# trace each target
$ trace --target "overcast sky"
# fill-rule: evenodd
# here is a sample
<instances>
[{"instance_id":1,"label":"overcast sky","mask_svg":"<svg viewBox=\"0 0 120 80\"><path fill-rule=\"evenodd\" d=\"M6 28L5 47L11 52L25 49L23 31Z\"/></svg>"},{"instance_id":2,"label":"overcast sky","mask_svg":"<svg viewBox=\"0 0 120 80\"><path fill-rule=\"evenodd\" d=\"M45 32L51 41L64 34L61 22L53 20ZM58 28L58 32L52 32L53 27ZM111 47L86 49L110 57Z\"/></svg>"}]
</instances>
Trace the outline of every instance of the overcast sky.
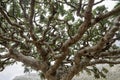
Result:
<instances>
[{"instance_id":1,"label":"overcast sky","mask_svg":"<svg viewBox=\"0 0 120 80\"><path fill-rule=\"evenodd\" d=\"M17 64L15 64L11 66L6 67L4 71L0 72L0 80L11 80L16 76L23 75L24 68L21 66L23 64L19 63ZM105 4L109 9L110 10L114 7L115 3L114 1L109 0L105 0L105 2L99 5ZM119 44L120 46L120 43L118 43ZM98 0L98 1L99 1L100 0Z\"/></svg>"},{"instance_id":2,"label":"overcast sky","mask_svg":"<svg viewBox=\"0 0 120 80\"><path fill-rule=\"evenodd\" d=\"M18 64L10 65L12 66L8 66L3 70L5 71L0 72L0 80L11 80L16 76L22 75L24 70L24 69L21 65L23 64L19 63Z\"/></svg>"}]
</instances>

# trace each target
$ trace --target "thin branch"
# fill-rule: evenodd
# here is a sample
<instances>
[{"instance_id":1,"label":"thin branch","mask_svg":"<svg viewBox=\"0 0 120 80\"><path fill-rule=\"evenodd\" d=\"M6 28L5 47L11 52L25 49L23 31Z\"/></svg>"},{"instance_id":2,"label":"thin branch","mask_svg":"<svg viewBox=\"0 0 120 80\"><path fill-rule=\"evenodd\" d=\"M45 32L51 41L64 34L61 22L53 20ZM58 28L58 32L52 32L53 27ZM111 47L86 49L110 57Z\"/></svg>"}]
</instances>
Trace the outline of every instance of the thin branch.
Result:
<instances>
[{"instance_id":1,"label":"thin branch","mask_svg":"<svg viewBox=\"0 0 120 80\"><path fill-rule=\"evenodd\" d=\"M11 21L10 19L1 6L0 7L0 12L4 17L10 25L14 26L21 29L22 30L24 30L24 28L18 24Z\"/></svg>"},{"instance_id":2,"label":"thin branch","mask_svg":"<svg viewBox=\"0 0 120 80\"><path fill-rule=\"evenodd\" d=\"M120 16L118 16L115 20L114 28L113 26L106 34L95 46L91 47L86 47L83 49L79 51L78 52L75 56L74 60L75 62L74 66L72 67L70 72L68 74L66 78L68 79L66 80L69 80L70 76L72 78L75 74L79 72L79 71L75 69L83 66L82 65L80 66L79 64L81 60L80 57L83 55L87 54L88 52L88 54L92 52L94 53L92 54L93 56L96 55L95 53L101 50L102 48L103 50L103 48L108 41L109 43L109 39L110 41L113 37L116 31L120 28L120 23L119 25L120 20Z\"/></svg>"},{"instance_id":3,"label":"thin branch","mask_svg":"<svg viewBox=\"0 0 120 80\"><path fill-rule=\"evenodd\" d=\"M5 28L1 25L2 24L2 20L0 23L0 26L1 30L5 33L7 32Z\"/></svg>"},{"instance_id":4,"label":"thin branch","mask_svg":"<svg viewBox=\"0 0 120 80\"><path fill-rule=\"evenodd\" d=\"M118 7L112 10L111 11L104 14L100 15L94 19L92 23L91 24L93 25L100 21L113 15L113 14L117 14L120 13L120 6L118 6Z\"/></svg>"},{"instance_id":5,"label":"thin branch","mask_svg":"<svg viewBox=\"0 0 120 80\"><path fill-rule=\"evenodd\" d=\"M91 13L94 2L94 0L89 0L89 2L85 12L85 20L83 24L79 27L78 33L74 36L73 37L72 39L67 39L69 40L65 41L65 44L64 42L61 50L63 52L60 57L56 60L54 66L51 67L49 71L48 69L48 75L50 72L50 75L53 71L57 71L56 70L59 66L61 62L65 59L68 54L69 49L67 48L70 46L73 44L74 44L81 39L82 36L89 27L90 25L92 14ZM70 80L74 74L74 72L71 76L71 74L66 77L67 78L63 80Z\"/></svg>"},{"instance_id":6,"label":"thin branch","mask_svg":"<svg viewBox=\"0 0 120 80\"><path fill-rule=\"evenodd\" d=\"M46 38L46 36L47 32L52 28L50 27L48 27L43 31L42 35L42 39L40 41L42 40L43 42Z\"/></svg>"},{"instance_id":7,"label":"thin branch","mask_svg":"<svg viewBox=\"0 0 120 80\"><path fill-rule=\"evenodd\" d=\"M35 16L40 12L38 10L37 14L36 12L33 20L35 21L32 21L36 24L35 25L39 27L40 30L42 27L39 23L38 25L36 18L39 16Z\"/></svg>"},{"instance_id":8,"label":"thin branch","mask_svg":"<svg viewBox=\"0 0 120 80\"><path fill-rule=\"evenodd\" d=\"M52 48L47 42L43 42L48 48L48 49L51 54L51 56L53 56L54 58L55 53Z\"/></svg>"},{"instance_id":9,"label":"thin branch","mask_svg":"<svg viewBox=\"0 0 120 80\"><path fill-rule=\"evenodd\" d=\"M33 19L35 11L34 6L35 8L35 0L31 0L30 7L31 5L30 10L31 11L30 14L29 23L32 24L33 24Z\"/></svg>"},{"instance_id":10,"label":"thin branch","mask_svg":"<svg viewBox=\"0 0 120 80\"><path fill-rule=\"evenodd\" d=\"M5 67L4 65L6 65L7 61L11 58L6 58L5 60L1 61L0 66L0 71L3 71Z\"/></svg>"},{"instance_id":11,"label":"thin branch","mask_svg":"<svg viewBox=\"0 0 120 80\"><path fill-rule=\"evenodd\" d=\"M119 59L120 57L120 55L116 55L118 56L108 56L102 58L111 59Z\"/></svg>"},{"instance_id":12,"label":"thin branch","mask_svg":"<svg viewBox=\"0 0 120 80\"><path fill-rule=\"evenodd\" d=\"M18 40L13 39L5 37L4 38L1 34L0 37L0 38L7 41L11 41L19 43L21 42Z\"/></svg>"},{"instance_id":13,"label":"thin branch","mask_svg":"<svg viewBox=\"0 0 120 80\"><path fill-rule=\"evenodd\" d=\"M82 6L82 1L84 0L80 0L78 9L77 10L77 15L80 15L81 8Z\"/></svg>"},{"instance_id":14,"label":"thin branch","mask_svg":"<svg viewBox=\"0 0 120 80\"><path fill-rule=\"evenodd\" d=\"M90 23L92 15L91 13L93 2L94 4L94 0L90 0L89 3L89 4L86 10L84 16L85 14L85 19L84 23L81 24L79 28L77 33L71 38L73 39L69 39L66 41L65 42L63 45L62 49L63 51L67 48L73 44L74 44L78 41L79 41L82 36L85 32L90 26Z\"/></svg>"},{"instance_id":15,"label":"thin branch","mask_svg":"<svg viewBox=\"0 0 120 80\"><path fill-rule=\"evenodd\" d=\"M104 63L111 64L120 64L120 61L112 61L101 59L100 60L96 60L89 63L87 66L89 66L97 64L106 64Z\"/></svg>"},{"instance_id":16,"label":"thin branch","mask_svg":"<svg viewBox=\"0 0 120 80\"><path fill-rule=\"evenodd\" d=\"M26 13L26 7L24 5L24 8L22 4L23 4L22 0L19 0L19 4L23 12L24 17L25 17L27 20L28 16Z\"/></svg>"},{"instance_id":17,"label":"thin branch","mask_svg":"<svg viewBox=\"0 0 120 80\"><path fill-rule=\"evenodd\" d=\"M97 2L92 5L96 5L101 3L106 0L101 0ZM84 7L89 4L84 4L83 7Z\"/></svg>"},{"instance_id":18,"label":"thin branch","mask_svg":"<svg viewBox=\"0 0 120 80\"><path fill-rule=\"evenodd\" d=\"M114 26L105 34L104 38L103 36L99 42L98 40L98 42L95 46L91 47L87 47L79 51L78 54L75 55L76 59L78 56L78 58L83 55L91 52L94 52L94 54L91 55L95 55L95 51L96 52L101 51L99 50L103 49L104 46L106 46L106 42L107 43L112 39L115 34L115 32L119 30L120 26L119 21L120 23L120 16L119 16L115 19ZM77 63L79 63L78 61Z\"/></svg>"},{"instance_id":19,"label":"thin branch","mask_svg":"<svg viewBox=\"0 0 120 80\"><path fill-rule=\"evenodd\" d=\"M70 38L71 40L72 38L72 37L70 33L71 32L70 29L71 25L66 21L66 25L68 26L67 33Z\"/></svg>"},{"instance_id":20,"label":"thin branch","mask_svg":"<svg viewBox=\"0 0 120 80\"><path fill-rule=\"evenodd\" d=\"M10 54L8 53L4 54L6 55L0 55L0 59L2 59L9 58Z\"/></svg>"},{"instance_id":21,"label":"thin branch","mask_svg":"<svg viewBox=\"0 0 120 80\"><path fill-rule=\"evenodd\" d=\"M72 3L67 2L67 0L64 0L65 3L69 6L75 9L78 9L76 7L71 4Z\"/></svg>"},{"instance_id":22,"label":"thin branch","mask_svg":"<svg viewBox=\"0 0 120 80\"><path fill-rule=\"evenodd\" d=\"M108 52L103 52L99 53L99 57L112 56L119 55L120 53L120 49L114 49L116 50L106 51Z\"/></svg>"},{"instance_id":23,"label":"thin branch","mask_svg":"<svg viewBox=\"0 0 120 80\"><path fill-rule=\"evenodd\" d=\"M31 0L30 6L30 10L29 23L30 30L30 34L33 40L36 41L37 39L35 36L34 32L32 31L34 31L34 27L33 22L35 10L34 11L35 4L35 0Z\"/></svg>"},{"instance_id":24,"label":"thin branch","mask_svg":"<svg viewBox=\"0 0 120 80\"><path fill-rule=\"evenodd\" d=\"M106 0L101 0L93 4L96 5Z\"/></svg>"}]
</instances>

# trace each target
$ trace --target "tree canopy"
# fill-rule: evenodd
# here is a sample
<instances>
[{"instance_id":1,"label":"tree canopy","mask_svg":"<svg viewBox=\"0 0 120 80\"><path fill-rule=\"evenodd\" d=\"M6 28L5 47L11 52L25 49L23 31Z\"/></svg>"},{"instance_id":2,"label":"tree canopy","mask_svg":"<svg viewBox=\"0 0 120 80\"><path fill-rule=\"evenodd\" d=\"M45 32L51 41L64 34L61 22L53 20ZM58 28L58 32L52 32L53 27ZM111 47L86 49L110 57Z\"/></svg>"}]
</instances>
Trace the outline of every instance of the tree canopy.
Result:
<instances>
[{"instance_id":1,"label":"tree canopy","mask_svg":"<svg viewBox=\"0 0 120 80\"><path fill-rule=\"evenodd\" d=\"M51 80L71 80L75 75L84 70L89 73L93 72L95 77L97 78L101 77L105 77L105 73L109 71L104 67L101 71L95 66L98 64L110 64L110 66L116 64L120 64L120 45L116 45L120 40L120 0L116 1L116 5L110 12L105 5L98 5L106 0L0 0L0 70L3 71L5 67L18 61L23 63L26 67L30 67L35 70L42 73L46 79ZM91 68L88 67L91 66Z\"/></svg>"}]
</instances>

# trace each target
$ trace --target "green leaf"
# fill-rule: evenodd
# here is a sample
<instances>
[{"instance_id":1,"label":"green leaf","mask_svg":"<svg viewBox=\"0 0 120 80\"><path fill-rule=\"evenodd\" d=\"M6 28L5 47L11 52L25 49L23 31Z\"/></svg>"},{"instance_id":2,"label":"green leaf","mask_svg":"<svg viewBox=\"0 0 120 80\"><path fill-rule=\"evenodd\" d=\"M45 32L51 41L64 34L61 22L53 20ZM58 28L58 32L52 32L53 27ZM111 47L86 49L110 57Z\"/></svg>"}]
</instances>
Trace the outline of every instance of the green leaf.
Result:
<instances>
[{"instance_id":1,"label":"green leaf","mask_svg":"<svg viewBox=\"0 0 120 80\"><path fill-rule=\"evenodd\" d=\"M57 12L61 14L63 17L66 11L64 9L64 5L62 4L63 5L59 5L58 10Z\"/></svg>"},{"instance_id":2,"label":"green leaf","mask_svg":"<svg viewBox=\"0 0 120 80\"><path fill-rule=\"evenodd\" d=\"M97 15L95 14L99 15L105 13L107 11L105 5L100 6L96 7L93 11L93 15L94 14Z\"/></svg>"},{"instance_id":3,"label":"green leaf","mask_svg":"<svg viewBox=\"0 0 120 80\"><path fill-rule=\"evenodd\" d=\"M117 40L120 40L120 32L116 34Z\"/></svg>"},{"instance_id":4,"label":"green leaf","mask_svg":"<svg viewBox=\"0 0 120 80\"><path fill-rule=\"evenodd\" d=\"M115 65L113 64L109 64L110 67L113 67Z\"/></svg>"},{"instance_id":5,"label":"green leaf","mask_svg":"<svg viewBox=\"0 0 120 80\"><path fill-rule=\"evenodd\" d=\"M72 13L68 12L69 13L65 16L65 20L70 21L70 20L74 21L74 18Z\"/></svg>"},{"instance_id":6,"label":"green leaf","mask_svg":"<svg viewBox=\"0 0 120 80\"><path fill-rule=\"evenodd\" d=\"M99 72L101 77L106 78L106 76L103 72Z\"/></svg>"},{"instance_id":7,"label":"green leaf","mask_svg":"<svg viewBox=\"0 0 120 80\"><path fill-rule=\"evenodd\" d=\"M26 67L24 69L24 73L30 72L30 69Z\"/></svg>"},{"instance_id":8,"label":"green leaf","mask_svg":"<svg viewBox=\"0 0 120 80\"><path fill-rule=\"evenodd\" d=\"M108 69L107 69L103 67L102 70L103 72L108 73Z\"/></svg>"},{"instance_id":9,"label":"green leaf","mask_svg":"<svg viewBox=\"0 0 120 80\"><path fill-rule=\"evenodd\" d=\"M40 22L45 22L45 17L42 13L40 16Z\"/></svg>"},{"instance_id":10,"label":"green leaf","mask_svg":"<svg viewBox=\"0 0 120 80\"><path fill-rule=\"evenodd\" d=\"M85 69L86 72L90 75L91 75L91 70L87 69Z\"/></svg>"},{"instance_id":11,"label":"green leaf","mask_svg":"<svg viewBox=\"0 0 120 80\"><path fill-rule=\"evenodd\" d=\"M1 47L0 48L0 53L4 52L5 50L5 48Z\"/></svg>"},{"instance_id":12,"label":"green leaf","mask_svg":"<svg viewBox=\"0 0 120 80\"><path fill-rule=\"evenodd\" d=\"M94 74L94 76L96 79L100 78L100 75L98 74Z\"/></svg>"}]
</instances>

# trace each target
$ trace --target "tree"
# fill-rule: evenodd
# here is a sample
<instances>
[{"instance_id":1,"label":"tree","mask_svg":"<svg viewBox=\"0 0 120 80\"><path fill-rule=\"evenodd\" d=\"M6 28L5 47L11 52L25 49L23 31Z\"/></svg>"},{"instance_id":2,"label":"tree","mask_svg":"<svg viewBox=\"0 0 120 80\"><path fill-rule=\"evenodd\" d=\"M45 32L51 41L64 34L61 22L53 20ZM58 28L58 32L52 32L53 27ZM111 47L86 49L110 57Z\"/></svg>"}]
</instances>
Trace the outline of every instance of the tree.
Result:
<instances>
[{"instance_id":1,"label":"tree","mask_svg":"<svg viewBox=\"0 0 120 80\"><path fill-rule=\"evenodd\" d=\"M97 5L105 0L100 0L96 3L95 0L0 0L0 69L2 72L7 65L14 64L17 60L25 64L28 68L28 66L37 71L41 71L47 80L71 80L75 75L84 70L87 72L93 72L96 78L105 77L104 72L108 72L105 68L101 71L95 66L98 64L108 64L112 65L116 64L120 64L120 59L119 61L120 53L120 47L114 43L120 40L120 4L117 0L116 6L109 12L105 6L106 5L99 6L101 5ZM93 68L89 68L90 65Z\"/></svg>"}]
</instances>

